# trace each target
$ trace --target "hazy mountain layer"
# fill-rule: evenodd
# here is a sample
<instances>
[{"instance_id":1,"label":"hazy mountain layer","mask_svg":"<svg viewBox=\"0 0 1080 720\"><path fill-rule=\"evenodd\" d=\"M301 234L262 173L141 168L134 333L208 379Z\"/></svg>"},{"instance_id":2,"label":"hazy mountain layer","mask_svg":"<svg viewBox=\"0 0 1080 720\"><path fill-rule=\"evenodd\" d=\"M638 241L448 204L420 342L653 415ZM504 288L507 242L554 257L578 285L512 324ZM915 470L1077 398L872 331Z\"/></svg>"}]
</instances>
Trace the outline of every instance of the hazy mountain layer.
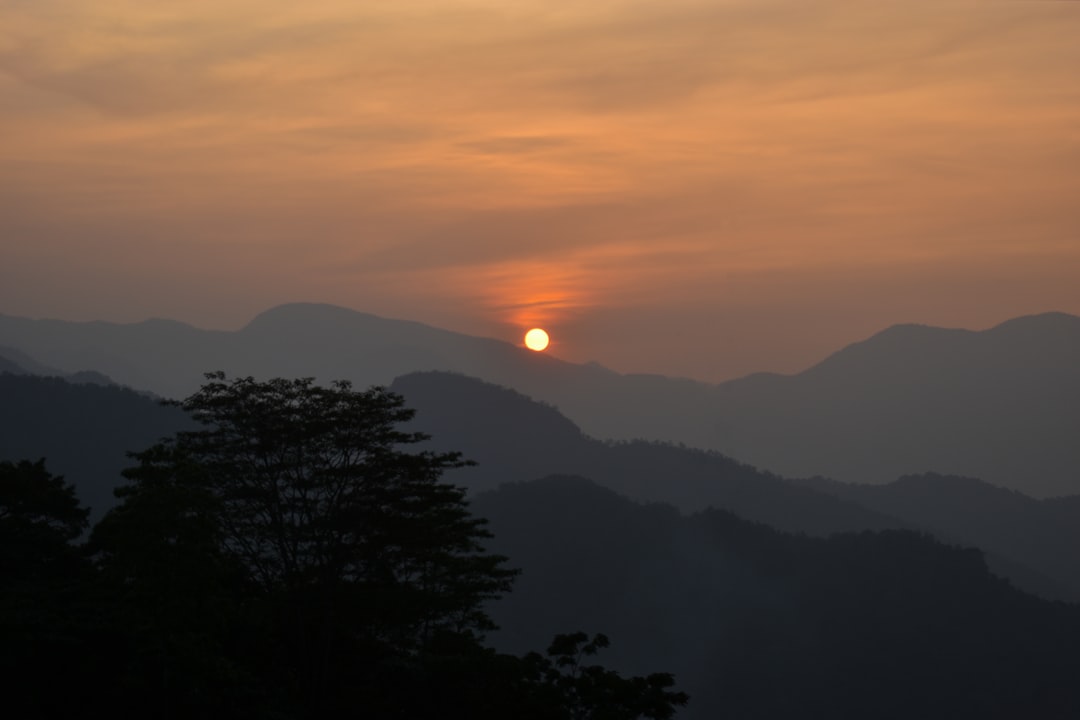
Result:
<instances>
[{"instance_id":1,"label":"hazy mountain layer","mask_svg":"<svg viewBox=\"0 0 1080 720\"><path fill-rule=\"evenodd\" d=\"M895 528L918 528L943 540L985 549L991 570L1025 590L1054 599L1080 600L1080 563L1074 549L1080 546L1080 495L1041 501L984 483L937 476L910 478L884 486L852 486L823 479L787 480L713 452L640 441L612 443L593 440L552 407L537 403L517 392L463 376L444 373L417 373L398 378L392 386L418 413L413 426L433 436L432 448L461 451L479 465L456 472L450 479L474 489L488 489L504 482L525 481L556 474L583 476L634 500L668 503L687 513L714 507L783 530L821 536L843 531Z\"/></svg>"},{"instance_id":2,"label":"hazy mountain layer","mask_svg":"<svg viewBox=\"0 0 1080 720\"><path fill-rule=\"evenodd\" d=\"M431 447L443 451L458 450L478 465L457 471L447 478L475 490L491 489L502 483L532 480L551 474L581 475L634 500L667 503L687 512L718 506L746 518L789 531L816 534L902 526L900 520L801 486L714 452L645 441L602 442L587 436L555 408L538 403L513 390L460 375L434 372L403 375L390 388L404 396L407 405L418 411L412 426L432 436Z\"/></svg>"},{"instance_id":3,"label":"hazy mountain layer","mask_svg":"<svg viewBox=\"0 0 1080 720\"><path fill-rule=\"evenodd\" d=\"M592 437L660 439L715 450L787 476L823 475L847 481L885 483L901 475L930 471L975 477L1041 497L1080 493L1080 443L1074 442L1080 428L1080 318L1058 313L1019 318L982 332L899 325L845 349L797 376L757 375L717 385L657 376L621 375L592 364L576 365L494 340L464 336L415 323L384 319L331 306L298 304L271 309L237 332L202 331L179 323L157 320L130 325L36 321L0 316L0 345L14 347L64 371L95 369L124 384L172 397L183 397L199 387L203 372L220 369L234 375L352 379L357 385L386 384L399 374L428 370L456 371L510 387L556 406Z\"/></svg>"},{"instance_id":4,"label":"hazy mountain layer","mask_svg":"<svg viewBox=\"0 0 1080 720\"><path fill-rule=\"evenodd\" d=\"M1080 495L1037 500L1017 492L995 487L977 479L928 474L919 476L906 476L884 486L846 484L819 478L794 482L859 504L864 507L901 519L913 526L930 532L943 540L975 545L1006 560L1021 564L1056 582L1060 587L1057 595L1080 602Z\"/></svg>"},{"instance_id":5,"label":"hazy mountain layer","mask_svg":"<svg viewBox=\"0 0 1080 720\"><path fill-rule=\"evenodd\" d=\"M182 411L125 388L69 382L63 379L0 373L0 460L12 461L45 459L48 471L63 476L75 486L80 500L92 510L91 521L95 521L116 502L112 491L122 480L120 472L132 464L126 453L142 450L189 424Z\"/></svg>"},{"instance_id":6,"label":"hazy mountain layer","mask_svg":"<svg viewBox=\"0 0 1080 720\"><path fill-rule=\"evenodd\" d=\"M580 478L557 477L503 488L474 498L475 512L490 519L494 550L507 555L524 570L513 593L491 607L503 630L492 639L509 652L535 646L552 632L579 629L608 633L614 642L604 661L629 672L660 666L673 671L692 699L685 718L959 718L1068 717L1080 711L1080 690L1074 680L1080 664L1080 607L1038 600L989 575L978 551L948 547L906 531L848 534L818 539L787 535L716 510L684 517L668 506L640 506Z\"/></svg>"},{"instance_id":7,"label":"hazy mountain layer","mask_svg":"<svg viewBox=\"0 0 1080 720\"><path fill-rule=\"evenodd\" d=\"M433 435L431 448L460 451L480 464L449 473L448 479L476 491L553 474L581 474L635 500L667 502L689 513L713 506L785 530L823 536L839 531L890 528L920 528L948 541L984 548L992 571L1025 589L1048 598L1080 599L1075 552L1080 516L1080 497L1040 501L974 481L931 477L879 487L853 487L825 480L788 481L713 452L646 442L604 443L588 437L554 408L535 402L514 391L455 374L421 373L399 378L393 385L419 413L413 426ZM120 471L130 464L126 452L141 450L187 423L182 413L124 388L81 386L59 379L0 374L0 461L45 458L51 471L67 476L97 517L115 502L111 491L121 480Z\"/></svg>"},{"instance_id":8,"label":"hazy mountain layer","mask_svg":"<svg viewBox=\"0 0 1080 720\"><path fill-rule=\"evenodd\" d=\"M18 349L9 347L0 347L0 372L15 374L54 375L58 376L64 374L59 371L41 364Z\"/></svg>"},{"instance_id":9,"label":"hazy mountain layer","mask_svg":"<svg viewBox=\"0 0 1080 720\"><path fill-rule=\"evenodd\" d=\"M718 386L713 396L712 437L724 438L732 455L786 475L822 475L845 481L883 483L905 474L929 472L972 477L1041 497L1080 493L1080 368L1080 318L1057 313L1015 319L983 332L899 325L843 350L796 377L753 376Z\"/></svg>"}]
</instances>

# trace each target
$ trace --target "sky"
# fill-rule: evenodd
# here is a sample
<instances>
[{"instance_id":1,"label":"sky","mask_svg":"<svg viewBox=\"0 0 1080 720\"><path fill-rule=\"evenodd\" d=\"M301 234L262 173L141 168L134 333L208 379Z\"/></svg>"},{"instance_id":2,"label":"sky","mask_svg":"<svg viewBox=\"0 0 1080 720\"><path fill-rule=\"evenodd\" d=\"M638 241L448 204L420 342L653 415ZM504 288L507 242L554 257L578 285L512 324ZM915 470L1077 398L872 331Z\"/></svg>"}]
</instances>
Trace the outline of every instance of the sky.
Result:
<instances>
[{"instance_id":1,"label":"sky","mask_svg":"<svg viewBox=\"0 0 1080 720\"><path fill-rule=\"evenodd\" d=\"M294 301L323 302L517 343L534 324L551 333L550 353L575 362L594 361L623 372L652 372L718 381L756 371L796 372L892 324L908 322L981 329L1022 314L1080 309L1080 1L616 0L564 3L535 0L399 0L395 2L248 0L0 0L0 314L123 323L164 316L205 328L237 329L271 306Z\"/></svg>"}]
</instances>

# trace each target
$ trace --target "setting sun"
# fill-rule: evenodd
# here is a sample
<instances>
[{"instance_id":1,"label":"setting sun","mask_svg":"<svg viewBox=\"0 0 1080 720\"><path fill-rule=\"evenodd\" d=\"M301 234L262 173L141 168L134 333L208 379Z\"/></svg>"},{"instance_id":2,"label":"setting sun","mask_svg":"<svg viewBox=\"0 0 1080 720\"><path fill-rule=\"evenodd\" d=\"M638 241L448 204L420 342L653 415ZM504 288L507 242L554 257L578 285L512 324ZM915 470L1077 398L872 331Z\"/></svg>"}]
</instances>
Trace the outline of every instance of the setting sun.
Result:
<instances>
[{"instance_id":1,"label":"setting sun","mask_svg":"<svg viewBox=\"0 0 1080 720\"><path fill-rule=\"evenodd\" d=\"M538 328L533 328L526 333L524 340L526 347L534 351L543 351L548 347L549 341L548 333L542 329Z\"/></svg>"}]
</instances>

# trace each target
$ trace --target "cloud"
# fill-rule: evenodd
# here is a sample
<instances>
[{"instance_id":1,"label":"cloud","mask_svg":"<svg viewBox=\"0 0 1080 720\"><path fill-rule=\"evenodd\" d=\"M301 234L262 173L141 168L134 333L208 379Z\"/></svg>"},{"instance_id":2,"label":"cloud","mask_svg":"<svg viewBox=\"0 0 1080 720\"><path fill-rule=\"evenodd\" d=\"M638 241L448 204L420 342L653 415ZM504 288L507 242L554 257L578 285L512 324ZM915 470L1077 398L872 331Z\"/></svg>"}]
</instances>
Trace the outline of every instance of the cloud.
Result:
<instances>
[{"instance_id":1,"label":"cloud","mask_svg":"<svg viewBox=\"0 0 1080 720\"><path fill-rule=\"evenodd\" d=\"M1080 67L1080 19L1070 3L885 3L777 0L626 0L558 6L533 0L418 0L402 3L224 0L215 3L37 0L0 4L0 230L19 239L21 269L68 262L75 274L82 251L115 257L113 272L162 278L176 266L197 275L204 257L227 268L254 297L294 288L307 298L366 304L434 314L445 308L502 318L525 308L578 314L642 303L697 303L721 313L732 279L830 271L1042 253L1063 263L1076 257L1079 102L1074 68ZM86 293L69 304L81 308L94 299Z\"/></svg>"},{"instance_id":2,"label":"cloud","mask_svg":"<svg viewBox=\"0 0 1080 720\"><path fill-rule=\"evenodd\" d=\"M549 150L555 148L563 148L572 142L568 138L552 136L496 136L483 139L460 143L461 148L483 154L504 155L527 154Z\"/></svg>"}]
</instances>

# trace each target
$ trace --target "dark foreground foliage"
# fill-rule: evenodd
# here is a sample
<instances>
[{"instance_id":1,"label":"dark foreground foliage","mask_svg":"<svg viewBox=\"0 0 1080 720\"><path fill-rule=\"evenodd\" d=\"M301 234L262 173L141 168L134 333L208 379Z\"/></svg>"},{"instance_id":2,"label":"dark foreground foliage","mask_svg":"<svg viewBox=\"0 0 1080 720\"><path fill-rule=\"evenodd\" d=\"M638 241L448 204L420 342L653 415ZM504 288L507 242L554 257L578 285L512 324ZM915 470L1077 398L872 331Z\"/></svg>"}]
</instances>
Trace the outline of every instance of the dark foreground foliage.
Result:
<instances>
[{"instance_id":1,"label":"dark foreground foliage","mask_svg":"<svg viewBox=\"0 0 1080 720\"><path fill-rule=\"evenodd\" d=\"M37 464L0 464L0 605L5 641L1 652L9 708L26 717L96 710L161 717L233 717L506 718L623 720L670 717L687 699L665 674L627 678L581 661L607 643L604 637L558 636L547 654L502 655L484 646L484 633L494 628L486 605L510 589L516 571L505 567L506 558L485 551L486 522L471 515L461 489L440 481L442 471L465 464L456 453L409 452L425 436L397 429L412 416L398 395L376 388L359 393L343 382L324 389L309 380L234 381L214 373L200 391L180 404L201 425L136 454L118 505L95 526L85 546L71 544L85 529L87 511L79 507L71 488Z\"/></svg>"}]
</instances>

